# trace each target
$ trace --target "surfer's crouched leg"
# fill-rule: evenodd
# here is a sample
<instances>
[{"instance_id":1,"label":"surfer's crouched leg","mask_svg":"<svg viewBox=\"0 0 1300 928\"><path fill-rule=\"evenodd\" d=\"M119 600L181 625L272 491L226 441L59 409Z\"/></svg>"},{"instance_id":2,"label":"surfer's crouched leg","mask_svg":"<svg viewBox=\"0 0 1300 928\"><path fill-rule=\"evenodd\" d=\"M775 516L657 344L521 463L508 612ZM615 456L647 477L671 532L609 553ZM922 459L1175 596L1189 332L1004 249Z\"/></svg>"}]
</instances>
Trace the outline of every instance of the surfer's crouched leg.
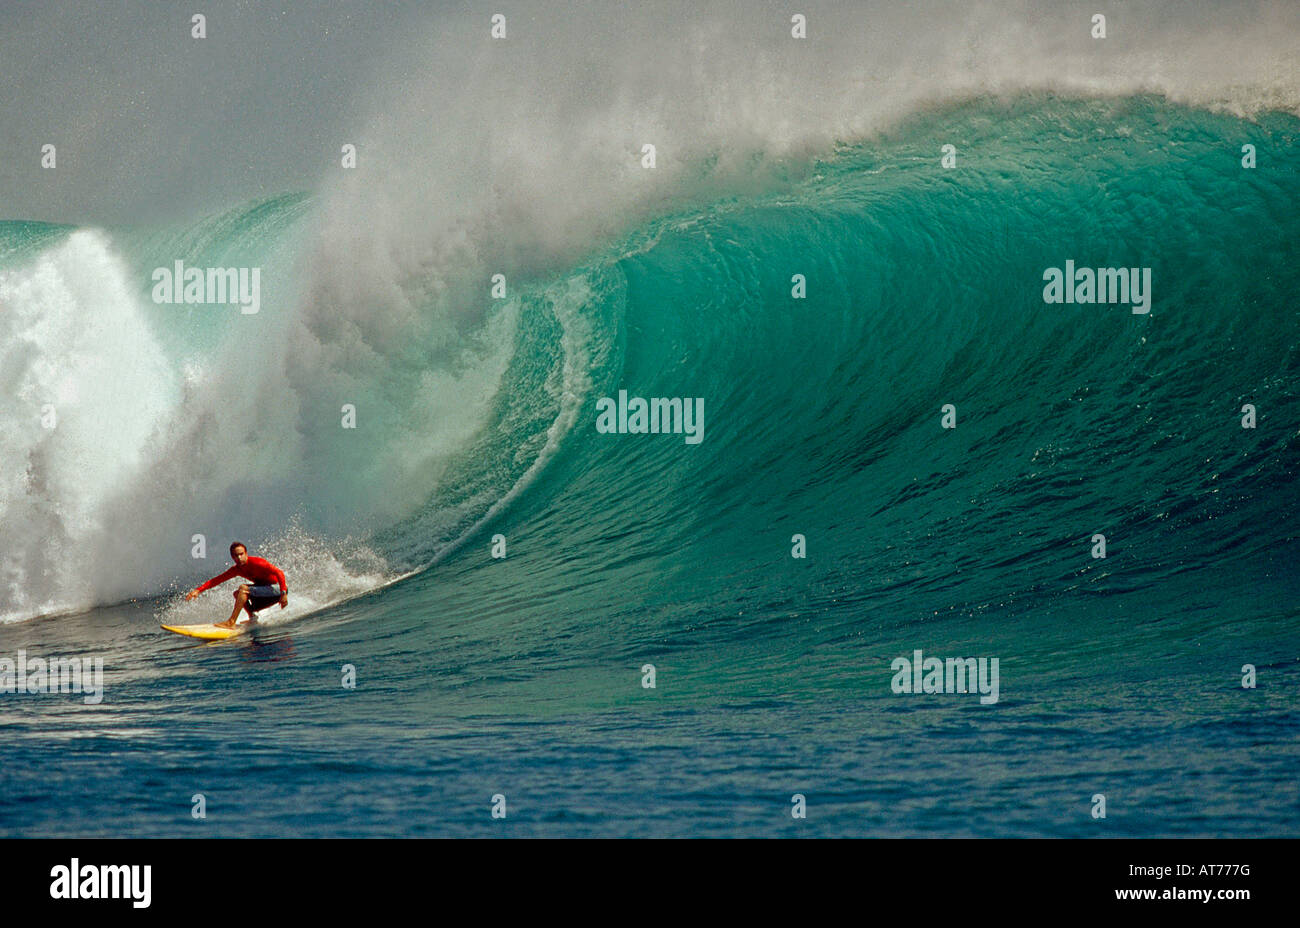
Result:
<instances>
[{"instance_id":1,"label":"surfer's crouched leg","mask_svg":"<svg viewBox=\"0 0 1300 928\"><path fill-rule=\"evenodd\" d=\"M249 597L249 585L241 585L234 593L235 604L231 615L228 620L222 623L215 623L219 627L233 627L240 612L244 607Z\"/></svg>"}]
</instances>

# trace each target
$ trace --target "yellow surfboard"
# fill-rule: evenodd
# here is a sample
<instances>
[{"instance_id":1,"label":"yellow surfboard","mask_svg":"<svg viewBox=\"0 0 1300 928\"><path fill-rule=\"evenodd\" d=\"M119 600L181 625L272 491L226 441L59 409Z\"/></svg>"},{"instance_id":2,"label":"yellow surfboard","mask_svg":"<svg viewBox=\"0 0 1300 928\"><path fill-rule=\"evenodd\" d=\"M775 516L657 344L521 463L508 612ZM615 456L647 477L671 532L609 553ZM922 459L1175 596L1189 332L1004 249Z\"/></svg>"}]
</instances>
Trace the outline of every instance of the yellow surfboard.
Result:
<instances>
[{"instance_id":1,"label":"yellow surfboard","mask_svg":"<svg viewBox=\"0 0 1300 928\"><path fill-rule=\"evenodd\" d=\"M232 627L220 627L214 624L184 625L161 625L161 628L180 635L206 640L222 640L236 637L246 632L252 623L240 623Z\"/></svg>"}]
</instances>

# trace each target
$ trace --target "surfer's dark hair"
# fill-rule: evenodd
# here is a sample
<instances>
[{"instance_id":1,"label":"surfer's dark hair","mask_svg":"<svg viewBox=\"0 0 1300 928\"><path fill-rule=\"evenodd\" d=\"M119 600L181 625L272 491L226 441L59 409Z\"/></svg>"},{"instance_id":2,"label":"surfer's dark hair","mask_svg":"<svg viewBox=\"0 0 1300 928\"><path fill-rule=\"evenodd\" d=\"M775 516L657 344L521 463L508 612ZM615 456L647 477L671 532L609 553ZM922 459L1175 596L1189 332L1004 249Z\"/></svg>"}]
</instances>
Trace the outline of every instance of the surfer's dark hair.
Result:
<instances>
[{"instance_id":1,"label":"surfer's dark hair","mask_svg":"<svg viewBox=\"0 0 1300 928\"><path fill-rule=\"evenodd\" d=\"M247 553L247 547L243 542L236 541L231 544L229 551L233 559L235 549L239 547L243 547Z\"/></svg>"}]
</instances>

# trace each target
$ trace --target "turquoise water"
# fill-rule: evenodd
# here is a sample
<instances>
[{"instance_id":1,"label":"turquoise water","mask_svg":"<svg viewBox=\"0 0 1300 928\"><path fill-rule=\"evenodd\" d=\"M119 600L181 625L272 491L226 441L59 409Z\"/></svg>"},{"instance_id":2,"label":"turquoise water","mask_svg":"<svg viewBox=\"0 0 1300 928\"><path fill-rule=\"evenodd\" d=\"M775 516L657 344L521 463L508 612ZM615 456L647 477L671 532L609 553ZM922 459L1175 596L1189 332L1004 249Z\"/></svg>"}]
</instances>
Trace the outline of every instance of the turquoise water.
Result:
<instances>
[{"instance_id":1,"label":"turquoise water","mask_svg":"<svg viewBox=\"0 0 1300 928\"><path fill-rule=\"evenodd\" d=\"M69 695L0 695L0 835L101 835L1296 835L1299 640L1297 520L1299 122L1281 113L1245 120L1142 98L1076 100L1030 95L926 110L878 136L783 165L762 187L673 204L666 215L638 216L566 268L525 263L502 300L449 274L408 274L391 290L327 285L314 253L321 198L300 193L255 202L181 229L100 230L0 222L0 303L5 304L6 465L4 537L24 539L0 580L0 654L102 655L106 695L98 706ZM207 622L229 605L224 591L187 605L176 594L224 568L223 549L235 536L287 570L292 604L252 639L198 646L158 631L158 621ZM192 266L262 266L262 312L153 304L149 271L179 259ZM890 662L919 648L928 655L999 657L1000 697L894 694ZM1044 304L1043 270L1065 264L1151 268L1150 315L1111 304ZM703 397L705 436L598 434L595 401L623 390L644 397ZM138 346L128 375L99 374L74 334L98 313ZM30 407L49 395L63 411L59 429L38 431ZM357 407L356 432L338 427L343 402ZM210 539L204 564L191 558L193 532ZM958 169L938 168L939 149L956 145ZM791 819L791 794L807 796L808 819ZM1242 145L1257 147L1259 168L1242 169ZM792 275L805 275L807 299L791 299ZM508 799L504 821L488 814L495 793ZM1240 427L1245 403L1257 407L1258 428ZM190 817L194 794L205 794L208 818ZM1107 537L1107 558L1089 556L1096 532ZM956 405L957 429L940 428L946 403ZM1241 687L1243 664L1257 667L1257 688ZM1091 817L1094 794L1106 795L1107 819ZM807 558L791 558L793 535L806 536Z\"/></svg>"}]
</instances>

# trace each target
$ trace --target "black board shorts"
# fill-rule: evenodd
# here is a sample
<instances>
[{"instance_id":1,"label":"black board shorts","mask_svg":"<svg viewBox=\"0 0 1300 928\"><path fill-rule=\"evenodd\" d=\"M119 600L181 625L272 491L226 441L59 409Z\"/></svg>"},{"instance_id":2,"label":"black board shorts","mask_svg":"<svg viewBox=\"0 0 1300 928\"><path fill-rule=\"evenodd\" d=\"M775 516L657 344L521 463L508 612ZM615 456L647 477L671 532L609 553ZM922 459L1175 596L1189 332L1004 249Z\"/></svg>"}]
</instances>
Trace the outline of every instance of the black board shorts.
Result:
<instances>
[{"instance_id":1,"label":"black board shorts","mask_svg":"<svg viewBox=\"0 0 1300 928\"><path fill-rule=\"evenodd\" d=\"M258 611L279 602L283 594L277 585L255 585L250 587L247 605L254 611Z\"/></svg>"}]
</instances>

